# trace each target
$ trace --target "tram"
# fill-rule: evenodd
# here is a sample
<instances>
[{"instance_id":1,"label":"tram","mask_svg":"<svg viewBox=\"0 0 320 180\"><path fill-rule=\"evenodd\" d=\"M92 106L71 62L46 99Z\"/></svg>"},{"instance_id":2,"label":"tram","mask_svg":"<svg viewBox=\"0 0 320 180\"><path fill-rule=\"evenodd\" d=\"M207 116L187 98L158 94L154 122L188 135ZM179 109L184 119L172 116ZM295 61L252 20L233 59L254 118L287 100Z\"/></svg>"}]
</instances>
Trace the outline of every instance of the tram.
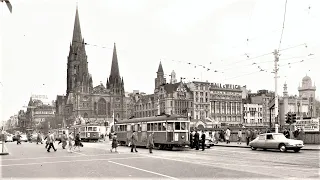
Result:
<instances>
[{"instance_id":1,"label":"tram","mask_svg":"<svg viewBox=\"0 0 320 180\"><path fill-rule=\"evenodd\" d=\"M99 140L101 136L101 135L106 133L106 128L105 126L95 125L74 125L76 126L72 126L69 131L74 131L74 133L80 133L81 142L82 141L87 141L87 142L91 141L95 141L95 142Z\"/></svg>"},{"instance_id":2,"label":"tram","mask_svg":"<svg viewBox=\"0 0 320 180\"><path fill-rule=\"evenodd\" d=\"M164 115L162 116L158 116L141 118L137 118L125 120L119 122L115 124L115 131L120 145L128 145L131 140L132 133L133 131L137 132L138 139L137 146L147 146L147 138L150 133L154 132L154 144L156 148L163 149L171 149L174 147L184 147L190 144L189 138L190 128L190 122L186 116L171 115Z\"/></svg>"}]
</instances>

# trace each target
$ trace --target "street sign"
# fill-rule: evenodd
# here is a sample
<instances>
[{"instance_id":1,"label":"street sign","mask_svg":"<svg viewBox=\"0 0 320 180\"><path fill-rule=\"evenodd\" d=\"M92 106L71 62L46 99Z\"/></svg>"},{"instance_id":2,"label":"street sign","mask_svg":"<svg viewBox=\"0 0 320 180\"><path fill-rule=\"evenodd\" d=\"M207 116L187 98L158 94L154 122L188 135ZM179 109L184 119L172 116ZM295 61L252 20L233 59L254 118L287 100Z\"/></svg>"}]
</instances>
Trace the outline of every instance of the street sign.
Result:
<instances>
[{"instance_id":1,"label":"street sign","mask_svg":"<svg viewBox=\"0 0 320 180\"><path fill-rule=\"evenodd\" d=\"M305 132L312 132L319 131L319 118L313 118L315 119L310 119L296 120L296 127L299 128L303 128Z\"/></svg>"}]
</instances>

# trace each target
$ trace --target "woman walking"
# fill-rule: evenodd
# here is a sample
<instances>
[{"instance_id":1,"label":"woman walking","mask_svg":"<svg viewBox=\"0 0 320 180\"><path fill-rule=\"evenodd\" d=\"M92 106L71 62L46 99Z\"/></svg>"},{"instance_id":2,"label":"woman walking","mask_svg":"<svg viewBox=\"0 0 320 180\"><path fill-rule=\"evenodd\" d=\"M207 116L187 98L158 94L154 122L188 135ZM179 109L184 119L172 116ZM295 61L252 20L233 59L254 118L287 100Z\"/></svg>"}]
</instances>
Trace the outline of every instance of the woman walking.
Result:
<instances>
[{"instance_id":1,"label":"woman walking","mask_svg":"<svg viewBox=\"0 0 320 180\"><path fill-rule=\"evenodd\" d=\"M72 145L73 138L72 133L73 132L70 132L67 138L68 138L68 141L69 149L66 151L71 152L72 152L73 143Z\"/></svg>"},{"instance_id":2,"label":"woman walking","mask_svg":"<svg viewBox=\"0 0 320 180\"><path fill-rule=\"evenodd\" d=\"M75 151L76 147L78 147L78 151L80 151L80 146L81 142L80 138L80 134L78 134L80 133L76 134L74 148Z\"/></svg>"},{"instance_id":3,"label":"woman walking","mask_svg":"<svg viewBox=\"0 0 320 180\"><path fill-rule=\"evenodd\" d=\"M115 133L112 138L112 146L110 150L112 154L112 150L115 149L115 152L118 153L117 151L118 143L117 138Z\"/></svg>"}]
</instances>

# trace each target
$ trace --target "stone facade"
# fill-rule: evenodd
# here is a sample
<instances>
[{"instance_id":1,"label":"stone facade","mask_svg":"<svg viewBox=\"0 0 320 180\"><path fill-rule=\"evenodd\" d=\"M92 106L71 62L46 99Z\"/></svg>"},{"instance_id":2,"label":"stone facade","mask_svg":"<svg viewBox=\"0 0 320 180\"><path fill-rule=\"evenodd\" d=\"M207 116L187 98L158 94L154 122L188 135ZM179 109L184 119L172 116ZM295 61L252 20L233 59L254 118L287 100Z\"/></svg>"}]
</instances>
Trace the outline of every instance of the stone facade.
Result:
<instances>
[{"instance_id":1,"label":"stone facade","mask_svg":"<svg viewBox=\"0 0 320 180\"><path fill-rule=\"evenodd\" d=\"M78 10L77 8L76 12L73 36L68 58L67 77L67 90L65 96L58 96L56 102L57 102L56 107L58 111L57 116L63 117L65 126L69 126L73 125L77 117L81 117L88 121L92 121L92 119L96 119L101 125L106 121L111 122L113 117L119 120L128 118L126 111L126 102L123 78L120 75L117 53L115 43L114 47L110 74L105 87L102 83L94 88L92 82L92 77L88 70L88 63L85 48L86 43L82 37Z\"/></svg>"}]
</instances>

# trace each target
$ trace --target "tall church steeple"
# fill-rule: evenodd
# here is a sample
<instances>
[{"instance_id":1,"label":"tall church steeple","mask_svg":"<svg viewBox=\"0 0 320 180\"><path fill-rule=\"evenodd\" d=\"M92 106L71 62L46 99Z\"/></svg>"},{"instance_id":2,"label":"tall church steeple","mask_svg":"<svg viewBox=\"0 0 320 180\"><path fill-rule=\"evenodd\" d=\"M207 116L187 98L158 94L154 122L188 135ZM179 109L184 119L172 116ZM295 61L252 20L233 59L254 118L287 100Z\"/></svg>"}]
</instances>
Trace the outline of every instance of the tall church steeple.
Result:
<instances>
[{"instance_id":1,"label":"tall church steeple","mask_svg":"<svg viewBox=\"0 0 320 180\"><path fill-rule=\"evenodd\" d=\"M120 75L118 61L116 48L116 44L114 43L113 55L112 60L111 69L109 78L107 81L107 88L111 90L111 93L112 91L114 95L124 95L124 88L123 77L122 80Z\"/></svg>"},{"instance_id":2,"label":"tall church steeple","mask_svg":"<svg viewBox=\"0 0 320 180\"><path fill-rule=\"evenodd\" d=\"M160 86L166 83L166 78L164 78L164 72L162 67L161 60L160 62L157 73L157 78L155 78L155 92L158 90L159 86Z\"/></svg>"},{"instance_id":3,"label":"tall church steeple","mask_svg":"<svg viewBox=\"0 0 320 180\"><path fill-rule=\"evenodd\" d=\"M73 33L72 41L70 47L68 59L67 76L67 95L71 92L79 91L82 92L89 92L93 89L92 84L92 78L88 71L88 66L87 57L85 49L85 45L84 40L82 37L79 17L78 8L77 6L76 10L74 26Z\"/></svg>"}]
</instances>

